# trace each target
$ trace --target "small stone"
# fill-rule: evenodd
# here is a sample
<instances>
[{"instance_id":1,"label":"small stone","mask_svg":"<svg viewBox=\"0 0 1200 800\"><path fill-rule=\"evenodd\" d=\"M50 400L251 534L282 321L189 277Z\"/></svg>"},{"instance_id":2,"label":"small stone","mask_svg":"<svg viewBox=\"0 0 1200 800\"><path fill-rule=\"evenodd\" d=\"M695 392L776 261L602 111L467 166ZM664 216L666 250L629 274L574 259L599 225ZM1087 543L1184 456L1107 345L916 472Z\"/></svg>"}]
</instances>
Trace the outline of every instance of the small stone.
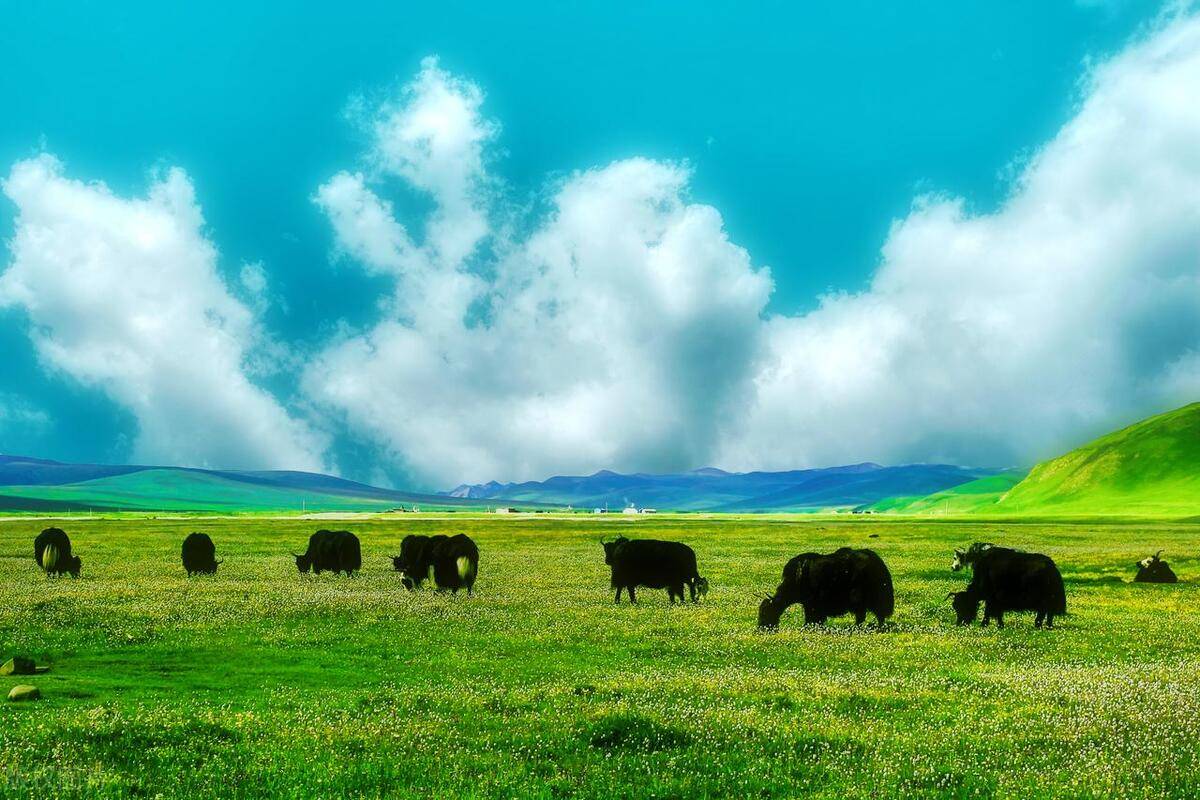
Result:
<instances>
[{"instance_id":1,"label":"small stone","mask_svg":"<svg viewBox=\"0 0 1200 800\"><path fill-rule=\"evenodd\" d=\"M35 673L35 664L33 660L22 657L15 657L0 666L0 675L23 675Z\"/></svg>"},{"instance_id":2,"label":"small stone","mask_svg":"<svg viewBox=\"0 0 1200 800\"><path fill-rule=\"evenodd\" d=\"M15 702L36 700L41 697L40 691L37 687L30 685L18 685L13 687L8 696L9 700Z\"/></svg>"}]
</instances>

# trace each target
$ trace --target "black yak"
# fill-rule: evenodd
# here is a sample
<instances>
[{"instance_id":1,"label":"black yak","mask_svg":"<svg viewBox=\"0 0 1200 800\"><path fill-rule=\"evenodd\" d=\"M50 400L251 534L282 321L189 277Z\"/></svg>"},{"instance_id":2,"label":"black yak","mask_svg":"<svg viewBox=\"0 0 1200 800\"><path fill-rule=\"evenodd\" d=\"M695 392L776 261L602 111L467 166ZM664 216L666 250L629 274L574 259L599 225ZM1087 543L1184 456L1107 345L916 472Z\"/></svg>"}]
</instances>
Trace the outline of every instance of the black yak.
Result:
<instances>
[{"instance_id":1,"label":"black yak","mask_svg":"<svg viewBox=\"0 0 1200 800\"><path fill-rule=\"evenodd\" d=\"M181 553L183 566L189 576L196 574L215 574L218 564L222 562L215 559L215 545L207 533L193 532L188 535L183 542Z\"/></svg>"},{"instance_id":2,"label":"black yak","mask_svg":"<svg viewBox=\"0 0 1200 800\"><path fill-rule=\"evenodd\" d=\"M611 569L611 586L616 589L615 603L619 603L622 591L627 590L630 603L636 603L635 587L644 587L657 589L666 588L671 602L684 601L684 586L688 587L691 600L696 603L708 590L708 581L698 574L696 555L692 548L682 543L649 539L633 540L620 536L609 542L601 541L605 554L605 562Z\"/></svg>"},{"instance_id":3,"label":"black yak","mask_svg":"<svg viewBox=\"0 0 1200 800\"><path fill-rule=\"evenodd\" d=\"M950 594L959 625L966 625L977 619L980 602L984 603L984 616L982 624L986 626L994 618L998 626L1003 627L1003 614L1008 611L1032 611L1036 613L1035 627L1052 628L1054 617L1066 614L1066 600L1063 579L1054 561L1045 555L1018 551L1000 547L991 547L974 560L972 579L966 590Z\"/></svg>"},{"instance_id":4,"label":"black yak","mask_svg":"<svg viewBox=\"0 0 1200 800\"><path fill-rule=\"evenodd\" d=\"M45 571L46 576L59 576L64 573L69 573L75 578L79 577L82 562L78 556L73 555L71 543L66 533L57 527L44 529L35 539L34 545L36 563Z\"/></svg>"},{"instance_id":5,"label":"black yak","mask_svg":"<svg viewBox=\"0 0 1200 800\"><path fill-rule=\"evenodd\" d=\"M1178 583L1177 577L1167 562L1160 559L1161 551L1159 551L1152 556L1137 562L1138 571L1134 579L1135 582L1161 583Z\"/></svg>"},{"instance_id":6,"label":"black yak","mask_svg":"<svg viewBox=\"0 0 1200 800\"><path fill-rule=\"evenodd\" d=\"M401 542L400 555L392 557L393 566L396 571L401 573L401 582L410 591L418 589L426 579L432 580L438 591L448 590L455 594L462 587L471 595L478 575L479 563L479 551L474 541L463 533L454 536L438 535L431 536L419 535L407 535Z\"/></svg>"},{"instance_id":7,"label":"black yak","mask_svg":"<svg viewBox=\"0 0 1200 800\"><path fill-rule=\"evenodd\" d=\"M302 573L312 572L319 575L322 571L344 572L349 576L361 568L361 553L359 539L350 531L339 531L319 530L310 537L307 551L302 555L294 554L297 568Z\"/></svg>"},{"instance_id":8,"label":"black yak","mask_svg":"<svg viewBox=\"0 0 1200 800\"><path fill-rule=\"evenodd\" d=\"M862 625L869 611L881 626L894 612L894 593L891 575L884 561L872 550L843 547L831 554L805 553L795 556L784 566L782 580L775 593L764 598L759 608L758 625L765 629L776 629L783 612L797 602L803 606L805 623L823 625L828 618L853 613L856 624Z\"/></svg>"}]
</instances>

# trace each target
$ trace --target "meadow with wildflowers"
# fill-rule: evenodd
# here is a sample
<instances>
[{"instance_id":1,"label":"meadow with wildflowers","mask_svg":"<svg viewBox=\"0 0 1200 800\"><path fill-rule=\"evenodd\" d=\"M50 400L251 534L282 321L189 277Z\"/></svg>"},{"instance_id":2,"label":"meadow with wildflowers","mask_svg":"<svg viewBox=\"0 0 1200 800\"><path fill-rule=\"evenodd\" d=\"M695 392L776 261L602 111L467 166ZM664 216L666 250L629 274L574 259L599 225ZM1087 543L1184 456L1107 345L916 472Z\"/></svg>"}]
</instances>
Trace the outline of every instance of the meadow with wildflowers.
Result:
<instances>
[{"instance_id":1,"label":"meadow with wildflowers","mask_svg":"<svg viewBox=\"0 0 1200 800\"><path fill-rule=\"evenodd\" d=\"M1196 797L1200 787L1200 526L1166 522L943 521L795 516L592 516L423 514L338 521L258 518L14 520L0 522L0 660L23 654L52 667L45 675L0 678L0 691L31 681L43 691L41 701L0 705L0 797L829 797ZM785 615L777 634L756 631L756 605L792 554L844 545L875 548L894 573L897 612L886 629L856 628L841 618L825 629L804 628L799 608ZM945 596L969 577L949 570L952 549L980 539L1049 553L1064 572L1070 613L1054 631L1033 630L1031 615L1010 614L1006 629L957 628ZM598 537L620 533L688 542L712 588L703 604L669 606L665 592L644 590L637 607L613 604ZM405 592L388 559L407 533L469 533L482 550L475 597ZM348 527L362 540L364 569L356 578L299 575L291 557L317 527ZM84 565L81 579L46 579L32 563L32 538L50 523L66 528ZM193 529L210 533L224 562L216 576L186 577L179 560L180 542ZM1133 563L1160 548L1184 582L1174 586L1134 585Z\"/></svg>"}]
</instances>

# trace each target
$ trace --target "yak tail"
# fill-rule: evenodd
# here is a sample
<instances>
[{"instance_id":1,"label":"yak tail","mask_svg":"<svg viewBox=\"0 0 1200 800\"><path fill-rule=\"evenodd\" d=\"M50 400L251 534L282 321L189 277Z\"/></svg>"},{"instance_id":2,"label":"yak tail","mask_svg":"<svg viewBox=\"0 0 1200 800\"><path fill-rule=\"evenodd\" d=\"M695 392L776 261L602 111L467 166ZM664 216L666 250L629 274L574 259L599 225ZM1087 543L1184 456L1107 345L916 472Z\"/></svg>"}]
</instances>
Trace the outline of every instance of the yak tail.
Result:
<instances>
[{"instance_id":1,"label":"yak tail","mask_svg":"<svg viewBox=\"0 0 1200 800\"><path fill-rule=\"evenodd\" d=\"M44 570L49 571L57 565L59 558L58 548L54 544L50 544L45 547L42 556L42 565Z\"/></svg>"},{"instance_id":2,"label":"yak tail","mask_svg":"<svg viewBox=\"0 0 1200 800\"><path fill-rule=\"evenodd\" d=\"M1053 599L1054 608L1053 613L1056 615L1066 615L1067 611L1065 589L1063 582L1060 578L1055 584L1053 590Z\"/></svg>"},{"instance_id":3,"label":"yak tail","mask_svg":"<svg viewBox=\"0 0 1200 800\"><path fill-rule=\"evenodd\" d=\"M475 571L475 567L470 558L466 556L461 556L456 559L457 570L460 580L469 581L473 576Z\"/></svg>"},{"instance_id":4,"label":"yak tail","mask_svg":"<svg viewBox=\"0 0 1200 800\"><path fill-rule=\"evenodd\" d=\"M878 603L879 607L878 610L883 617L889 617L893 615L895 610L894 586L889 573L884 583L879 592Z\"/></svg>"}]
</instances>

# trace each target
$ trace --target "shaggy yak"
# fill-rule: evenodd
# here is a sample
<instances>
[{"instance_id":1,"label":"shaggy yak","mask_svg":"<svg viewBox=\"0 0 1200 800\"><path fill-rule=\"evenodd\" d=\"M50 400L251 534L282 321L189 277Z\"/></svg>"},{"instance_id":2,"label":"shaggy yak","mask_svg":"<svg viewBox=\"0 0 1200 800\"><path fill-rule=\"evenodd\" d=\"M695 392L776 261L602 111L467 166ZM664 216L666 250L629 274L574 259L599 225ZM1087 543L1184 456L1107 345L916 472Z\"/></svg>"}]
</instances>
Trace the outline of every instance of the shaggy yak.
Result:
<instances>
[{"instance_id":1,"label":"shaggy yak","mask_svg":"<svg viewBox=\"0 0 1200 800\"><path fill-rule=\"evenodd\" d=\"M1135 582L1162 583L1178 583L1177 577L1167 562L1160 559L1161 550L1151 556L1136 563L1138 571L1134 579Z\"/></svg>"},{"instance_id":2,"label":"shaggy yak","mask_svg":"<svg viewBox=\"0 0 1200 800\"><path fill-rule=\"evenodd\" d=\"M635 587L659 589L667 588L671 602L684 601L684 586L688 587L691 601L696 602L708 592L708 581L698 574L696 556L692 548L682 543L649 539L633 540L620 536L612 541L601 540L605 555L605 562L611 569L611 586L616 589L615 603L619 603L622 591L627 591L630 603L636 603Z\"/></svg>"},{"instance_id":3,"label":"shaggy yak","mask_svg":"<svg viewBox=\"0 0 1200 800\"><path fill-rule=\"evenodd\" d=\"M63 530L54 527L43 530L34 540L35 562L44 570L47 576L60 576L64 573L69 573L75 578L79 577L82 562L79 557L72 554L72 547L68 536Z\"/></svg>"},{"instance_id":4,"label":"shaggy yak","mask_svg":"<svg viewBox=\"0 0 1200 800\"><path fill-rule=\"evenodd\" d=\"M359 540L353 533L346 531L319 530L310 537L307 550L303 555L293 553L299 572L320 574L322 571L343 572L352 577L354 572L361 569L361 553Z\"/></svg>"},{"instance_id":5,"label":"shaggy yak","mask_svg":"<svg viewBox=\"0 0 1200 800\"><path fill-rule=\"evenodd\" d=\"M782 581L774 594L765 597L759 607L758 624L763 629L775 629L784 611L794 604L802 604L806 624L824 624L828 618L853 613L856 624L862 625L869 611L881 626L894 612L894 593L891 575L884 561L872 550L843 547L831 554L803 553L792 558L783 569Z\"/></svg>"},{"instance_id":6,"label":"shaggy yak","mask_svg":"<svg viewBox=\"0 0 1200 800\"><path fill-rule=\"evenodd\" d=\"M193 532L188 535L183 542L181 554L183 566L189 576L196 574L215 574L218 564L222 562L215 559L215 545L207 533Z\"/></svg>"},{"instance_id":7,"label":"shaggy yak","mask_svg":"<svg viewBox=\"0 0 1200 800\"><path fill-rule=\"evenodd\" d=\"M1053 618L1066 613L1066 600L1063 579L1054 561L1045 555L1018 551L1002 547L990 546L973 560L973 577L966 590L949 594L959 625L967 625L977 619L980 602L984 604L984 616L982 624L986 626L994 618L998 626L1003 627L1003 614L1008 611L1032 611L1036 613L1035 627L1053 628Z\"/></svg>"},{"instance_id":8,"label":"shaggy yak","mask_svg":"<svg viewBox=\"0 0 1200 800\"><path fill-rule=\"evenodd\" d=\"M393 566L396 571L401 573L402 584L411 591L419 588L425 580L432 580L438 591L448 590L455 594L462 587L471 595L479 572L479 551L474 541L463 533L454 536L438 535L431 536L417 535L406 536L401 542L400 555L392 557Z\"/></svg>"}]
</instances>

